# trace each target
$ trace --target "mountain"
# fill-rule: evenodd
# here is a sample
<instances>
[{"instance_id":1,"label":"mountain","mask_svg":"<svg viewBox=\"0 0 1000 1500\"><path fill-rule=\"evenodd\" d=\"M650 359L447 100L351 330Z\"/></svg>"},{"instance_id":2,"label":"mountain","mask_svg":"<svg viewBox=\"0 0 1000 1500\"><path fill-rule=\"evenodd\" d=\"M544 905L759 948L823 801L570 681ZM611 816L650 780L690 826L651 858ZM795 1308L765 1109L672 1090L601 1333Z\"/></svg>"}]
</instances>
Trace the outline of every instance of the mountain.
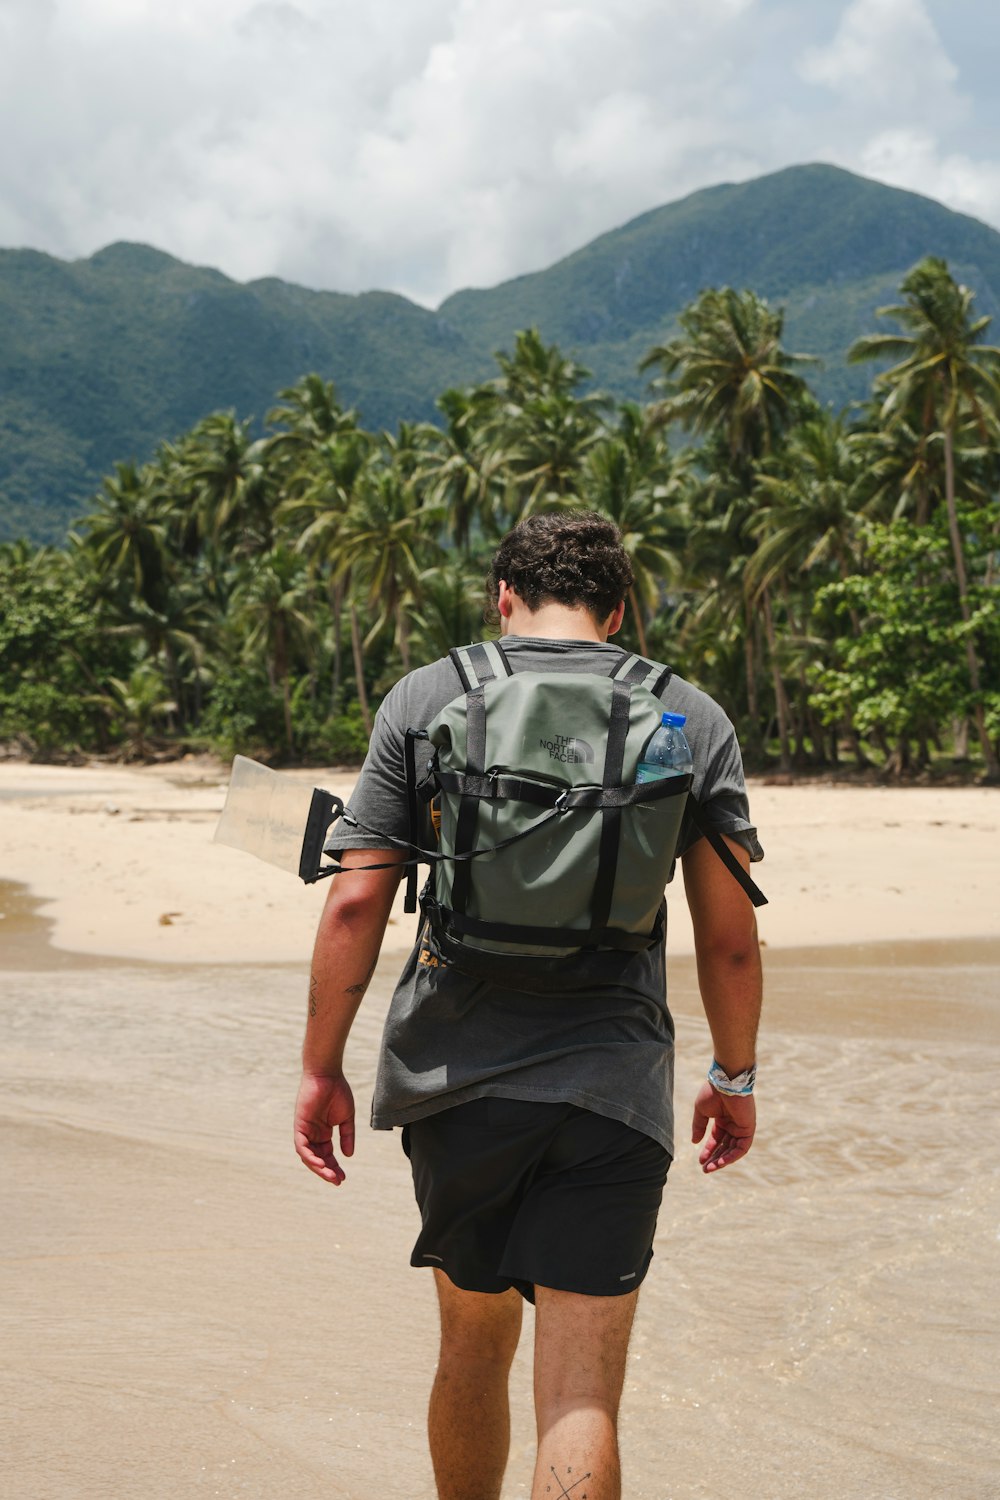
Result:
<instances>
[{"instance_id":1,"label":"mountain","mask_svg":"<svg viewBox=\"0 0 1000 1500\"><path fill-rule=\"evenodd\" d=\"M942 255L959 278L975 288L981 312L1000 312L1000 233L923 197L881 185L827 165L788 168L748 183L712 187L643 215L544 270L486 290L461 290L432 312L382 291L355 296L312 291L271 278L244 285L142 245L117 244L72 264L32 250L0 250L0 535L59 540L116 459L148 457L159 440L179 435L210 410L233 407L239 416L261 419L281 389L311 369L335 381L342 400L360 408L365 425L394 427L398 420L432 417L439 392L492 374L494 350L511 346L516 329L534 325L592 370L595 384L620 396L640 397L647 386L636 365L650 347L671 335L678 312L708 285L748 286L786 309L786 346L823 358L811 379L821 396L839 405L866 392L872 371L846 367L843 353L856 336L875 327L874 308L895 299L902 275L926 253Z\"/></svg>"},{"instance_id":2,"label":"mountain","mask_svg":"<svg viewBox=\"0 0 1000 1500\"><path fill-rule=\"evenodd\" d=\"M748 287L785 309L785 347L822 357L824 369L810 378L822 396L839 404L866 393L872 372L844 366L845 350L858 335L873 328L874 308L898 300L899 280L923 255L937 254L947 259L954 274L977 290L980 311L1000 312L1000 232L921 196L880 185L833 166L796 166L743 184L712 187L650 212L601 237L545 271L518 278L489 291L462 291L445 300L438 313L476 347L486 350L509 338L510 329L536 324L549 340L577 352L605 388L638 396L644 388L635 368L648 349L672 333L677 313L707 286Z\"/></svg>"}]
</instances>

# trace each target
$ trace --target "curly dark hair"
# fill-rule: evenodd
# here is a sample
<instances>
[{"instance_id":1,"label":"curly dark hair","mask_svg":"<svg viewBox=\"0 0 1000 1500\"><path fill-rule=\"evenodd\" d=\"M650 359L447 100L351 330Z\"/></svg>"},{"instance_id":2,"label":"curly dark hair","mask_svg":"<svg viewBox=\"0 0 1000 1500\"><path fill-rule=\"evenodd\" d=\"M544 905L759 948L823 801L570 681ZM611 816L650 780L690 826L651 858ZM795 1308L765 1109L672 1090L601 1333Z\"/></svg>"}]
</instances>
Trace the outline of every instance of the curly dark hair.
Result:
<instances>
[{"instance_id":1,"label":"curly dark hair","mask_svg":"<svg viewBox=\"0 0 1000 1500\"><path fill-rule=\"evenodd\" d=\"M592 511L551 513L525 518L502 540L493 558L487 582L494 619L499 581L504 580L533 612L547 602L586 607L598 623L606 619L625 598L634 578L631 563L621 541L620 530L606 518Z\"/></svg>"}]
</instances>

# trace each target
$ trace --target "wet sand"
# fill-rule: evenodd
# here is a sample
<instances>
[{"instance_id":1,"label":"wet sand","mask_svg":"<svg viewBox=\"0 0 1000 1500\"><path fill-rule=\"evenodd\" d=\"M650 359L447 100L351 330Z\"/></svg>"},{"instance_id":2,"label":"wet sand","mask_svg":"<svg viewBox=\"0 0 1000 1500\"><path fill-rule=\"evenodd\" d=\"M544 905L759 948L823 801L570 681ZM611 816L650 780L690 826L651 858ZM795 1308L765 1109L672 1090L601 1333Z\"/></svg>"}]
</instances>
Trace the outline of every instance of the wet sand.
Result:
<instances>
[{"instance_id":1,"label":"wet sand","mask_svg":"<svg viewBox=\"0 0 1000 1500\"><path fill-rule=\"evenodd\" d=\"M0 1075L2 1079L4 1371L0 1379L8 1492L22 1500L172 1500L189 1494L267 1500L433 1500L422 1425L436 1347L431 1279L406 1264L418 1222L398 1137L364 1130L344 1188L328 1189L304 1172L291 1151L289 1122L303 1009L305 965L168 965L74 957L50 948L37 902L9 886L0 891L4 961ZM1000 940L767 952L769 1018L762 1052L761 1137L742 1167L705 1179L683 1143L673 1168L632 1344L622 1423L628 1500L986 1500L998 1492L997 1377L1000 1174L991 1140L1000 1078ZM707 1054L690 959L670 966L679 1041L678 1111L682 1121ZM351 1042L348 1067L364 1114L396 959L382 962ZM513 1378L514 1443L504 1500L527 1495L532 1453L529 1314Z\"/></svg>"},{"instance_id":2,"label":"wet sand","mask_svg":"<svg viewBox=\"0 0 1000 1500\"><path fill-rule=\"evenodd\" d=\"M433 1500L423 1416L436 1354L431 1278L407 1265L418 1217L397 1136L364 1130L344 1188L328 1189L300 1167L289 1141L309 949L323 887L305 890L291 877L210 842L226 769L198 761L156 769L0 766L0 1159L5 1192L0 1237L5 1362L0 1377L4 1479L16 1500L168 1500L199 1494L255 1500ZM758 873L773 904L760 914L767 978L758 1142L745 1164L706 1180L682 1131L708 1052L682 899L671 903L670 999L677 1019L679 1144L637 1321L622 1414L627 1500L989 1500L1000 1491L997 1386L1000 1172L991 1136L1000 1096L1000 934L996 890L1000 792L759 787L751 795L769 857ZM398 911L348 1053L361 1117L367 1113L382 1019L413 921ZM514 1444L503 1500L526 1496L533 1452L529 1315L513 1378ZM352 778L333 772L314 778L346 794Z\"/></svg>"}]
</instances>

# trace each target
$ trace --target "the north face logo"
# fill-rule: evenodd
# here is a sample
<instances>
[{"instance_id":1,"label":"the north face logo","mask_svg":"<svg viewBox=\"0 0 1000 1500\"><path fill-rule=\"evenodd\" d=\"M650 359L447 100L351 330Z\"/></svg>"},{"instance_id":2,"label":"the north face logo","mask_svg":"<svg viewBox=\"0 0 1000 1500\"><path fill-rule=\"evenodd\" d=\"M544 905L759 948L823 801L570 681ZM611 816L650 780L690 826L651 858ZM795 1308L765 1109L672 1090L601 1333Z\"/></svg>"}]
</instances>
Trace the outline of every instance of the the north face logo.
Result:
<instances>
[{"instance_id":1,"label":"the north face logo","mask_svg":"<svg viewBox=\"0 0 1000 1500\"><path fill-rule=\"evenodd\" d=\"M595 759L594 749L585 739L570 736L556 735L552 739L539 741L539 747L547 750L551 758L560 762L578 764L593 763Z\"/></svg>"}]
</instances>

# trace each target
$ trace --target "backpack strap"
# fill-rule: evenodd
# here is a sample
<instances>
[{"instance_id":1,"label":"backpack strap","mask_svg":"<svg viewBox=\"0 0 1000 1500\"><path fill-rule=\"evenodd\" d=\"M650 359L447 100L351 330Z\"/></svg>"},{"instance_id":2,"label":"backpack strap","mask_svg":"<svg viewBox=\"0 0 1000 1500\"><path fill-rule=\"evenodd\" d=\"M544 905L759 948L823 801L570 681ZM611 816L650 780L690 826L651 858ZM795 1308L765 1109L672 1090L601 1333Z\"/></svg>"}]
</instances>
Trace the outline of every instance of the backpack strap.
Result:
<instances>
[{"instance_id":1,"label":"backpack strap","mask_svg":"<svg viewBox=\"0 0 1000 1500\"><path fill-rule=\"evenodd\" d=\"M407 728L404 738L404 759L407 811L410 847L404 907L404 914L415 914L417 907L418 835L419 831L418 814L418 795L416 765L416 741L428 739L426 732Z\"/></svg>"},{"instance_id":2,"label":"backpack strap","mask_svg":"<svg viewBox=\"0 0 1000 1500\"><path fill-rule=\"evenodd\" d=\"M624 653L622 657L610 675L613 679L626 681L631 686L642 686L658 697L669 681L672 675L672 668L634 654Z\"/></svg>"},{"instance_id":3,"label":"backpack strap","mask_svg":"<svg viewBox=\"0 0 1000 1500\"><path fill-rule=\"evenodd\" d=\"M603 809L597 868L592 897L591 918L591 933L607 928L612 903L618 863L622 811L620 806L605 805ZM631 684L619 677L613 683L603 777L603 789L607 791L621 786L625 750L630 720Z\"/></svg>"},{"instance_id":4,"label":"backpack strap","mask_svg":"<svg viewBox=\"0 0 1000 1500\"><path fill-rule=\"evenodd\" d=\"M459 676L463 689L467 693L476 687L500 677L512 675L512 670L504 652L497 642L491 640L450 649L449 656Z\"/></svg>"},{"instance_id":5,"label":"backpack strap","mask_svg":"<svg viewBox=\"0 0 1000 1500\"><path fill-rule=\"evenodd\" d=\"M704 835L729 872L742 888L756 909L768 904L767 898L734 856L723 838L706 814L701 804L692 795L687 803L694 826Z\"/></svg>"},{"instance_id":6,"label":"backpack strap","mask_svg":"<svg viewBox=\"0 0 1000 1500\"><path fill-rule=\"evenodd\" d=\"M485 773L486 751L486 711L484 687L480 685L466 691L466 767L469 775L482 777ZM478 817L479 801L476 797L463 793L460 798L455 830L454 850L457 857L473 850ZM452 903L455 910L461 913L465 912L471 885L471 868L469 860L456 864L452 888Z\"/></svg>"},{"instance_id":7,"label":"backpack strap","mask_svg":"<svg viewBox=\"0 0 1000 1500\"><path fill-rule=\"evenodd\" d=\"M468 775L482 777L485 772L486 740L486 709L483 688L486 683L501 677L512 677L512 670L503 651L495 641L485 641L451 649L449 655L466 694L466 766ZM472 851L477 826L479 802L475 797L462 793L460 800L455 832L455 855L461 856ZM471 884L470 861L461 859L455 866L452 890L452 901L456 912L464 913L468 901Z\"/></svg>"}]
</instances>

